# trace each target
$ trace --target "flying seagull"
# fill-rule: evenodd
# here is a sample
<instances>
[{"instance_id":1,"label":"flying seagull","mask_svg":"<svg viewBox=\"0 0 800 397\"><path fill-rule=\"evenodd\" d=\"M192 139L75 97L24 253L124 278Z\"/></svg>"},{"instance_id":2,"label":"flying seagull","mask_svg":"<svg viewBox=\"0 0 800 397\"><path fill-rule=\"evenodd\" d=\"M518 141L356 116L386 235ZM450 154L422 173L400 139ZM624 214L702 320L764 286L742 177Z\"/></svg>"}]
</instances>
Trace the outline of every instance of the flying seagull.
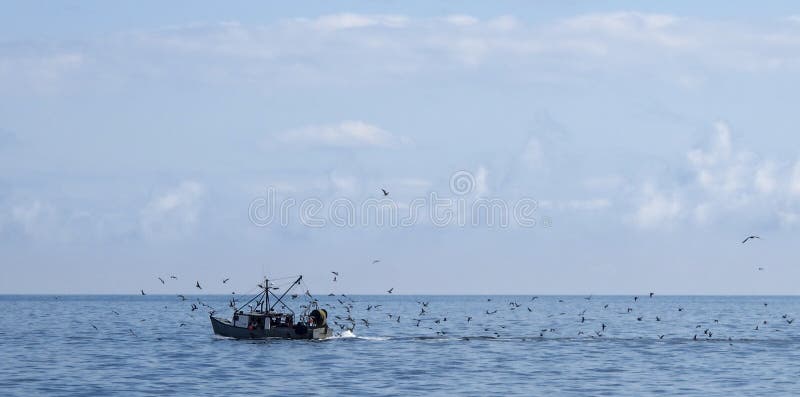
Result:
<instances>
[{"instance_id":1,"label":"flying seagull","mask_svg":"<svg viewBox=\"0 0 800 397\"><path fill-rule=\"evenodd\" d=\"M229 282L230 278L227 278L222 281L223 284L227 283L228 280Z\"/></svg>"},{"instance_id":2,"label":"flying seagull","mask_svg":"<svg viewBox=\"0 0 800 397\"><path fill-rule=\"evenodd\" d=\"M165 280L160 277L158 277L158 278L162 284L165 284Z\"/></svg>"},{"instance_id":3,"label":"flying seagull","mask_svg":"<svg viewBox=\"0 0 800 397\"><path fill-rule=\"evenodd\" d=\"M339 273L335 271L332 271L330 272L336 276L339 276Z\"/></svg>"},{"instance_id":4,"label":"flying seagull","mask_svg":"<svg viewBox=\"0 0 800 397\"><path fill-rule=\"evenodd\" d=\"M387 293L391 294L393 291L393 287L388 290L387 289Z\"/></svg>"},{"instance_id":5,"label":"flying seagull","mask_svg":"<svg viewBox=\"0 0 800 397\"><path fill-rule=\"evenodd\" d=\"M388 196L389 194L389 192L384 189L381 189L383 193L384 196Z\"/></svg>"},{"instance_id":6,"label":"flying seagull","mask_svg":"<svg viewBox=\"0 0 800 397\"><path fill-rule=\"evenodd\" d=\"M375 264L380 262L380 260L378 259L376 259L372 261L372 264Z\"/></svg>"},{"instance_id":7,"label":"flying seagull","mask_svg":"<svg viewBox=\"0 0 800 397\"><path fill-rule=\"evenodd\" d=\"M170 279L176 279L178 278L174 275L172 275L171 274Z\"/></svg>"},{"instance_id":8,"label":"flying seagull","mask_svg":"<svg viewBox=\"0 0 800 397\"><path fill-rule=\"evenodd\" d=\"M760 239L760 237L755 235L752 235L747 237L742 241L742 245L743 244L752 239Z\"/></svg>"},{"instance_id":9,"label":"flying seagull","mask_svg":"<svg viewBox=\"0 0 800 397\"><path fill-rule=\"evenodd\" d=\"M201 289L202 289L202 288L199 283L199 281L196 281L196 288Z\"/></svg>"},{"instance_id":10,"label":"flying seagull","mask_svg":"<svg viewBox=\"0 0 800 397\"><path fill-rule=\"evenodd\" d=\"M141 291L141 295L143 296L146 295L144 291L143 290L139 290Z\"/></svg>"}]
</instances>

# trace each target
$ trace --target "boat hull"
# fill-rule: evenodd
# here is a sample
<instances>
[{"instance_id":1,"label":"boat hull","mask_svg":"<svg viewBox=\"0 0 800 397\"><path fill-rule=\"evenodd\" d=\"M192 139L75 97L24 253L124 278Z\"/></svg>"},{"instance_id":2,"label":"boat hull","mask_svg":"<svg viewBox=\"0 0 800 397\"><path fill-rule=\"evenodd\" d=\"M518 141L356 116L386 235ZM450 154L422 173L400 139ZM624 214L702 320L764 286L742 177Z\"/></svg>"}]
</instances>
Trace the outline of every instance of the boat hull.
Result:
<instances>
[{"instance_id":1,"label":"boat hull","mask_svg":"<svg viewBox=\"0 0 800 397\"><path fill-rule=\"evenodd\" d=\"M239 339L255 339L276 338L299 339L323 339L331 337L333 334L332 330L327 326L310 328L305 326L297 327L274 327L266 330L260 329L251 329L233 326L230 321L210 316L213 330L216 335Z\"/></svg>"}]
</instances>

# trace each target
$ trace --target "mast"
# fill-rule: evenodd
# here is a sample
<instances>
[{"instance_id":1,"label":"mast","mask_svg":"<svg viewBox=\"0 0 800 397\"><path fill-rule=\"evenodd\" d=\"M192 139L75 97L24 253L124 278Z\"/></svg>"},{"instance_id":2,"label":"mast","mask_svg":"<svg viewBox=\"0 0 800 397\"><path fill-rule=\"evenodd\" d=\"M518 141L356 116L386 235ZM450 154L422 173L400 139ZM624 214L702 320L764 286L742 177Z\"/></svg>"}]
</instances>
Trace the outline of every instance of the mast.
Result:
<instances>
[{"instance_id":1,"label":"mast","mask_svg":"<svg viewBox=\"0 0 800 397\"><path fill-rule=\"evenodd\" d=\"M267 310L269 311L269 279L265 277L264 278L264 302L261 302L261 310L263 313L264 309L264 304L266 303Z\"/></svg>"}]
</instances>

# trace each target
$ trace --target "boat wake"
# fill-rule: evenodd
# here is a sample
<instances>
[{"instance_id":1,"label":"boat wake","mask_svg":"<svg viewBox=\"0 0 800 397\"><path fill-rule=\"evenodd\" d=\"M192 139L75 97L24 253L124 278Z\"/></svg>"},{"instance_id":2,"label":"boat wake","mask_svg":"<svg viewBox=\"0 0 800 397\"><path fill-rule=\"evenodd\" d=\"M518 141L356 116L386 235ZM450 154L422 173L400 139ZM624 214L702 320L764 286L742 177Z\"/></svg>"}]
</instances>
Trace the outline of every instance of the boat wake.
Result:
<instances>
[{"instance_id":1,"label":"boat wake","mask_svg":"<svg viewBox=\"0 0 800 397\"><path fill-rule=\"evenodd\" d=\"M380 341L385 341L391 339L388 337L381 337L359 336L350 330L346 330L338 334L336 334L329 339L357 339L361 340Z\"/></svg>"}]
</instances>

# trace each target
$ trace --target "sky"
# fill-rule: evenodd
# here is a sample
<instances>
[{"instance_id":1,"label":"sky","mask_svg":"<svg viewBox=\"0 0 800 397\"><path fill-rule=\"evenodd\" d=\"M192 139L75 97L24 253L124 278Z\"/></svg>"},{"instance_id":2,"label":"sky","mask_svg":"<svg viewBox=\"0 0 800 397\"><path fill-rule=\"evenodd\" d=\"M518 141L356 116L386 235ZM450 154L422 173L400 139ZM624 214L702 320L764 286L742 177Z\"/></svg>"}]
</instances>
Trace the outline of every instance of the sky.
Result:
<instances>
[{"instance_id":1,"label":"sky","mask_svg":"<svg viewBox=\"0 0 800 397\"><path fill-rule=\"evenodd\" d=\"M752 2L496 1L407 1L183 2L22 1L4 3L0 23L0 294L191 293L197 280L208 294L250 290L260 277L302 274L314 292L429 294L798 294L795 237L800 229L800 137L796 107L800 77L800 8L793 2ZM418 210L411 222L381 222L360 209L376 203L403 216ZM445 200L458 216L445 224L431 213L436 200ZM493 218L476 210L489 203L501 213ZM762 239L740 243L753 233ZM533 204L520 214L520 203Z\"/></svg>"}]
</instances>

